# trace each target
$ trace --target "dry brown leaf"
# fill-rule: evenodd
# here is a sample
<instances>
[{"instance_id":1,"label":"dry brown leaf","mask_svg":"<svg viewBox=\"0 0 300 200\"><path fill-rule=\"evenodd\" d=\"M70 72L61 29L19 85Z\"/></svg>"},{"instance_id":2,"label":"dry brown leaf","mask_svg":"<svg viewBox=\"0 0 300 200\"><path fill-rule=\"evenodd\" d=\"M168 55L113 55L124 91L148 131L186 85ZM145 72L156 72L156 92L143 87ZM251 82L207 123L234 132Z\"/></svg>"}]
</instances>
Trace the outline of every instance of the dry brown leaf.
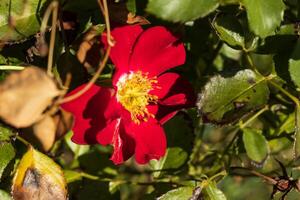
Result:
<instances>
[{"instance_id":1,"label":"dry brown leaf","mask_svg":"<svg viewBox=\"0 0 300 200\"><path fill-rule=\"evenodd\" d=\"M15 174L13 181L12 188L12 195L14 200L66 200L67 198L66 182L62 171L60 167L53 161L45 155L37 151L30 147L28 151L24 155L20 162Z\"/></svg>"},{"instance_id":2,"label":"dry brown leaf","mask_svg":"<svg viewBox=\"0 0 300 200\"><path fill-rule=\"evenodd\" d=\"M22 129L21 132L20 136L27 140L29 142L36 147L44 152L48 152L54 144L55 140L56 125L52 117L48 116L44 117L44 118L28 128Z\"/></svg>"},{"instance_id":3,"label":"dry brown leaf","mask_svg":"<svg viewBox=\"0 0 300 200\"><path fill-rule=\"evenodd\" d=\"M23 127L27 127L31 125L41 119L42 113L51 105L54 98L58 96L60 92L55 83L53 79L46 74L42 69L36 67L30 66L32 67L26 67L23 71L11 73L0 85L0 118L7 123L15 127L19 128Z\"/></svg>"},{"instance_id":4,"label":"dry brown leaf","mask_svg":"<svg viewBox=\"0 0 300 200\"><path fill-rule=\"evenodd\" d=\"M97 27L98 26L94 26L90 28L85 35L81 44L80 45L76 55L80 63L84 65L84 67L89 68L97 66L99 62L101 57L100 50L101 46L100 44L99 31Z\"/></svg>"},{"instance_id":5,"label":"dry brown leaf","mask_svg":"<svg viewBox=\"0 0 300 200\"><path fill-rule=\"evenodd\" d=\"M73 118L72 114L63 110L60 110L53 118L56 125L56 140L60 139L62 137L69 131L70 131L73 125Z\"/></svg>"},{"instance_id":6,"label":"dry brown leaf","mask_svg":"<svg viewBox=\"0 0 300 200\"><path fill-rule=\"evenodd\" d=\"M25 139L36 147L44 152L48 152L51 149L55 142L65 135L72 127L73 123L73 117L71 113L61 110L60 110L53 116L46 116L41 120L31 126L31 127L23 129L22 128L21 135L19 135Z\"/></svg>"},{"instance_id":7,"label":"dry brown leaf","mask_svg":"<svg viewBox=\"0 0 300 200\"><path fill-rule=\"evenodd\" d=\"M136 15L135 14L130 12L129 14L128 12L127 19L127 24L135 24L144 25L151 24L145 17Z\"/></svg>"}]
</instances>

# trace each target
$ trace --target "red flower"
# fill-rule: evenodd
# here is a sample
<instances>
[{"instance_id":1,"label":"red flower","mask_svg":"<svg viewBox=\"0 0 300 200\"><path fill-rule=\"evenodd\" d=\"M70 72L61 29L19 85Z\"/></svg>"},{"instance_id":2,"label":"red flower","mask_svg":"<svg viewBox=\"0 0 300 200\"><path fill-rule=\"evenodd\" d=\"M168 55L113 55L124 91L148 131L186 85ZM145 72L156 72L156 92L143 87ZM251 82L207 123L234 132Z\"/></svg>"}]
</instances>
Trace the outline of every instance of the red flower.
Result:
<instances>
[{"instance_id":1,"label":"red flower","mask_svg":"<svg viewBox=\"0 0 300 200\"><path fill-rule=\"evenodd\" d=\"M116 68L113 78L113 84L114 88L107 88L93 85L90 90L77 99L63 105L64 109L73 113L75 117L75 124L73 128L74 134L72 138L73 142L80 144L92 144L99 143L103 145L112 145L114 150L111 160L116 164L120 164L134 155L137 162L141 164L145 164L151 159L158 159L164 155L166 150L166 139L162 125L164 123L176 114L177 110L193 105L194 99L194 94L188 82L182 79L178 74L170 72L162 73L171 68L185 63L185 50L183 44L178 41L179 40L163 27L153 27L145 31L139 26L125 26L113 29L112 34L116 42L115 46L112 47L110 57ZM76 92L84 87L84 85L71 92L71 94ZM103 43L107 40L103 35Z\"/></svg>"}]
</instances>

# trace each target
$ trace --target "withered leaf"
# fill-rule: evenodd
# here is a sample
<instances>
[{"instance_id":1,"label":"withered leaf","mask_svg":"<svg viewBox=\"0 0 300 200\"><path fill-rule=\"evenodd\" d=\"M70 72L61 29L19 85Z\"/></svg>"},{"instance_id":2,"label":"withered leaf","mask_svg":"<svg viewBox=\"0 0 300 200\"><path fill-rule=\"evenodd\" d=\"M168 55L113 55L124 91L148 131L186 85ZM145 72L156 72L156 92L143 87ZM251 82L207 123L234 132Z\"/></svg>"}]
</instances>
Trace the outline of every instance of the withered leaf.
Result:
<instances>
[{"instance_id":1,"label":"withered leaf","mask_svg":"<svg viewBox=\"0 0 300 200\"><path fill-rule=\"evenodd\" d=\"M136 15L135 14L130 12L129 14L128 12L127 20L127 24L135 24L144 25L151 24L145 17Z\"/></svg>"},{"instance_id":2,"label":"withered leaf","mask_svg":"<svg viewBox=\"0 0 300 200\"><path fill-rule=\"evenodd\" d=\"M61 109L53 118L54 122L56 125L56 140L60 139L62 137L69 131L70 131L73 125L73 118L72 114Z\"/></svg>"},{"instance_id":3,"label":"withered leaf","mask_svg":"<svg viewBox=\"0 0 300 200\"><path fill-rule=\"evenodd\" d=\"M101 34L104 30L105 26L101 25L96 25L98 26L92 26L85 34L77 52L76 56L80 63L84 65L84 67L89 68L97 66L100 60L101 55L100 52L101 45L100 44L100 36Z\"/></svg>"},{"instance_id":4,"label":"withered leaf","mask_svg":"<svg viewBox=\"0 0 300 200\"><path fill-rule=\"evenodd\" d=\"M0 118L7 123L15 127L19 128L23 127L27 127L38 121L41 117L42 113L50 106L54 98L58 96L60 92L55 83L53 79L46 74L43 70L36 67L30 66L32 67L26 67L23 71L11 73L0 85Z\"/></svg>"},{"instance_id":5,"label":"withered leaf","mask_svg":"<svg viewBox=\"0 0 300 200\"><path fill-rule=\"evenodd\" d=\"M28 128L22 129L21 134L20 136L24 138L36 147L37 147L43 151L43 152L47 152L51 149L55 142L57 140L64 136L71 128L73 124L73 118L71 113L61 110L60 110L53 116L47 115L41 120L34 124L30 127Z\"/></svg>"},{"instance_id":6,"label":"withered leaf","mask_svg":"<svg viewBox=\"0 0 300 200\"><path fill-rule=\"evenodd\" d=\"M51 116L45 116L44 118L33 125L32 127L28 128L22 130L22 134L21 136L23 137L32 144L33 144L41 149L46 152L50 150L53 145L55 141L56 124Z\"/></svg>"},{"instance_id":7,"label":"withered leaf","mask_svg":"<svg viewBox=\"0 0 300 200\"><path fill-rule=\"evenodd\" d=\"M12 195L15 200L53 200L51 199L60 200L66 200L67 198L66 182L61 169L55 162L45 155L37 151L30 147L23 157L20 162L13 180L12 189Z\"/></svg>"}]
</instances>

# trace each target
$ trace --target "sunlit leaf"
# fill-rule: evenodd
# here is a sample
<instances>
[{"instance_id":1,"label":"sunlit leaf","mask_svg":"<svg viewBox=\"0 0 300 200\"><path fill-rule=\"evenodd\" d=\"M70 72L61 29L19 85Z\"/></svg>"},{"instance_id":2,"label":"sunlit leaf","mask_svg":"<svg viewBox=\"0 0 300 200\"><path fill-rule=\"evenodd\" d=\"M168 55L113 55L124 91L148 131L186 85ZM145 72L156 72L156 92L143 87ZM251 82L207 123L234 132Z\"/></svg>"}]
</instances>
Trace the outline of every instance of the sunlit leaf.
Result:
<instances>
[{"instance_id":1,"label":"sunlit leaf","mask_svg":"<svg viewBox=\"0 0 300 200\"><path fill-rule=\"evenodd\" d=\"M257 35L263 38L264 38L275 33L275 30L280 24L283 19L283 15L285 7L285 6L282 0L265 1L257 0L242 0L247 12L247 16L249 23L250 29Z\"/></svg>"},{"instance_id":2,"label":"sunlit leaf","mask_svg":"<svg viewBox=\"0 0 300 200\"><path fill-rule=\"evenodd\" d=\"M149 0L149 2L146 9L149 13L153 14L156 16L165 20L176 22L183 22L191 20L194 20L200 17L203 17L214 11L218 6L218 0L198 0L196 4L193 0Z\"/></svg>"},{"instance_id":3,"label":"sunlit leaf","mask_svg":"<svg viewBox=\"0 0 300 200\"><path fill-rule=\"evenodd\" d=\"M225 41L228 44L233 47L240 48L244 47L244 44L245 40L243 30L241 25L237 19L231 16L220 16L215 20L213 24L216 31L221 40Z\"/></svg>"}]
</instances>

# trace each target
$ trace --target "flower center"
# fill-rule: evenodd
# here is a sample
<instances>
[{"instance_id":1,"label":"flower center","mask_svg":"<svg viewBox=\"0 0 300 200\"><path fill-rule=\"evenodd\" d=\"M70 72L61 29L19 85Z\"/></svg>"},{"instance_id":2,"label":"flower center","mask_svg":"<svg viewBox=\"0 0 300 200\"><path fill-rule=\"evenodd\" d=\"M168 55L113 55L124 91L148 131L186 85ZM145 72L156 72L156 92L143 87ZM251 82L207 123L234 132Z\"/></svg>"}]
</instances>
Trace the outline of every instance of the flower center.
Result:
<instances>
[{"instance_id":1,"label":"flower center","mask_svg":"<svg viewBox=\"0 0 300 200\"><path fill-rule=\"evenodd\" d=\"M155 88L158 88L157 83L156 77L152 78L148 78L148 74L144 74L140 71L136 72L131 72L120 77L117 83L117 92L116 96L118 101L122 104L124 108L130 112L131 118L134 122L138 124L142 121L147 121L149 117L154 117L154 115L148 112L147 106L150 103L157 103L158 97L154 95L148 93Z\"/></svg>"}]
</instances>

